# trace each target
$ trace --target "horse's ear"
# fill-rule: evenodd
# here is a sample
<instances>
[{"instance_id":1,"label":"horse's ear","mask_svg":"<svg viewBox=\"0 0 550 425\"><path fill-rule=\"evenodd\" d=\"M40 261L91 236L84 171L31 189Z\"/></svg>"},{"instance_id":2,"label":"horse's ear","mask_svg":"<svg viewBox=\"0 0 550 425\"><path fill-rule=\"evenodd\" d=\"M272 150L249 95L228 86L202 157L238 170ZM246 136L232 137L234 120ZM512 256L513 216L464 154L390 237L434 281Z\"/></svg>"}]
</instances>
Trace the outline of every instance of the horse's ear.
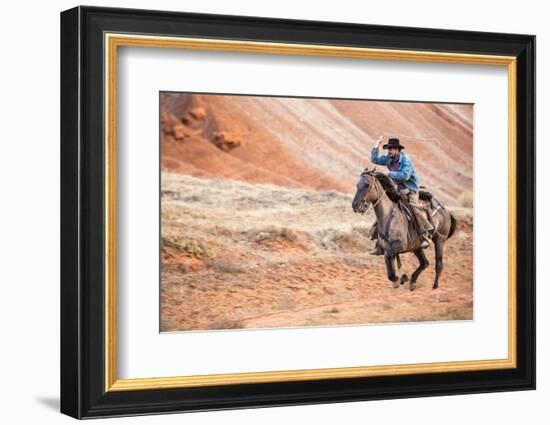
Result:
<instances>
[{"instance_id":1,"label":"horse's ear","mask_svg":"<svg viewBox=\"0 0 550 425\"><path fill-rule=\"evenodd\" d=\"M377 167L375 165L374 168L370 170L369 169L368 167L365 168L361 174L361 175L365 175L374 176L376 175L376 171Z\"/></svg>"}]
</instances>

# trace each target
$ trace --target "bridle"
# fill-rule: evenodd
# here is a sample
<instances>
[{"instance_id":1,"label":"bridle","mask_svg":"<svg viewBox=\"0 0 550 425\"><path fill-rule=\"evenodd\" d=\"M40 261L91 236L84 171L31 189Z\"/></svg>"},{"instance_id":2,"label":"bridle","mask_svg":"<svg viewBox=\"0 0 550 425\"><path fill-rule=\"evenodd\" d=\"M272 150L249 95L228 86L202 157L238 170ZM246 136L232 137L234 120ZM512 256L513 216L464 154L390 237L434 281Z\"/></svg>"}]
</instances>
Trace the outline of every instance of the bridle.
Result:
<instances>
[{"instance_id":1,"label":"bridle","mask_svg":"<svg viewBox=\"0 0 550 425\"><path fill-rule=\"evenodd\" d=\"M374 209L378 204L382 200L383 196L379 196L375 203L371 203L365 200L368 196L373 187L376 186L375 181L376 183L376 178L373 174L374 170L371 172L365 173L365 175L370 175L373 179L373 183L369 185L369 187L367 191L363 197L361 201L361 206L367 205L366 206L365 210L360 213L364 214L368 212L371 207ZM379 193L379 189L377 188L376 190L378 195Z\"/></svg>"}]
</instances>

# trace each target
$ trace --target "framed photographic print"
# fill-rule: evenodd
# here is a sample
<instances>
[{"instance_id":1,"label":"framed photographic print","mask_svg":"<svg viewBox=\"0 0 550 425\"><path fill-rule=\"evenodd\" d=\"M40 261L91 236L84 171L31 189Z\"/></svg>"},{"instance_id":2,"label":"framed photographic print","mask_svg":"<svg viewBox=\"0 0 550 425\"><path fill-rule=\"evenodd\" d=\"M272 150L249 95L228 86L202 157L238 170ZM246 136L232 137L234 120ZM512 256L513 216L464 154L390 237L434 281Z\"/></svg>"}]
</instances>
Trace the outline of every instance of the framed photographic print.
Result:
<instances>
[{"instance_id":1,"label":"framed photographic print","mask_svg":"<svg viewBox=\"0 0 550 425\"><path fill-rule=\"evenodd\" d=\"M535 389L535 36L107 8L79 7L61 13L61 224L61 412L80 418Z\"/></svg>"}]
</instances>

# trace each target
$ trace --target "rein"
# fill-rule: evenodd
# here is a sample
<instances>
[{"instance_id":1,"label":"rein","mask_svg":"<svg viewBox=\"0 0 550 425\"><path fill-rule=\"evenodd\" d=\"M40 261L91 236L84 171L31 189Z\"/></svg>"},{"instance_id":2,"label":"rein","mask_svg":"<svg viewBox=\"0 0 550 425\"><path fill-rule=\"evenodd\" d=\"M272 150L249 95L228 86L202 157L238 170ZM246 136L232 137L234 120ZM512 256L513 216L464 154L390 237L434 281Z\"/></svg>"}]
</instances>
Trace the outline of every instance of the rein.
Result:
<instances>
[{"instance_id":1,"label":"rein","mask_svg":"<svg viewBox=\"0 0 550 425\"><path fill-rule=\"evenodd\" d=\"M382 199L383 197L384 196L379 196L375 203L368 203L366 210L360 214L364 214L368 212L371 207L374 209ZM375 185L376 179L374 176L372 176L374 180L373 184L370 186L363 198L362 203L366 203L365 199L369 194L371 190ZM378 187L377 190L377 195L379 192Z\"/></svg>"}]
</instances>

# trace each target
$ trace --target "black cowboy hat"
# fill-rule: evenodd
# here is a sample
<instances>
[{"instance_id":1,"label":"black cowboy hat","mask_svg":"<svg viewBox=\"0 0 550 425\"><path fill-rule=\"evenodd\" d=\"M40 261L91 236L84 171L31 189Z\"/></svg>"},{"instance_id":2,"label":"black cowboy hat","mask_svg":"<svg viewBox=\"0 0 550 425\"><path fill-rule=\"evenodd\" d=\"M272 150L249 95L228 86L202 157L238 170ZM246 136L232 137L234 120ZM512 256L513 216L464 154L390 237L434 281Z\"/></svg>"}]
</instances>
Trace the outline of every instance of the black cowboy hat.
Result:
<instances>
[{"instance_id":1,"label":"black cowboy hat","mask_svg":"<svg viewBox=\"0 0 550 425\"><path fill-rule=\"evenodd\" d=\"M383 149L395 148L399 148L400 150L405 148L404 146L400 144L400 142L398 138L389 138L387 144L383 145Z\"/></svg>"}]
</instances>

